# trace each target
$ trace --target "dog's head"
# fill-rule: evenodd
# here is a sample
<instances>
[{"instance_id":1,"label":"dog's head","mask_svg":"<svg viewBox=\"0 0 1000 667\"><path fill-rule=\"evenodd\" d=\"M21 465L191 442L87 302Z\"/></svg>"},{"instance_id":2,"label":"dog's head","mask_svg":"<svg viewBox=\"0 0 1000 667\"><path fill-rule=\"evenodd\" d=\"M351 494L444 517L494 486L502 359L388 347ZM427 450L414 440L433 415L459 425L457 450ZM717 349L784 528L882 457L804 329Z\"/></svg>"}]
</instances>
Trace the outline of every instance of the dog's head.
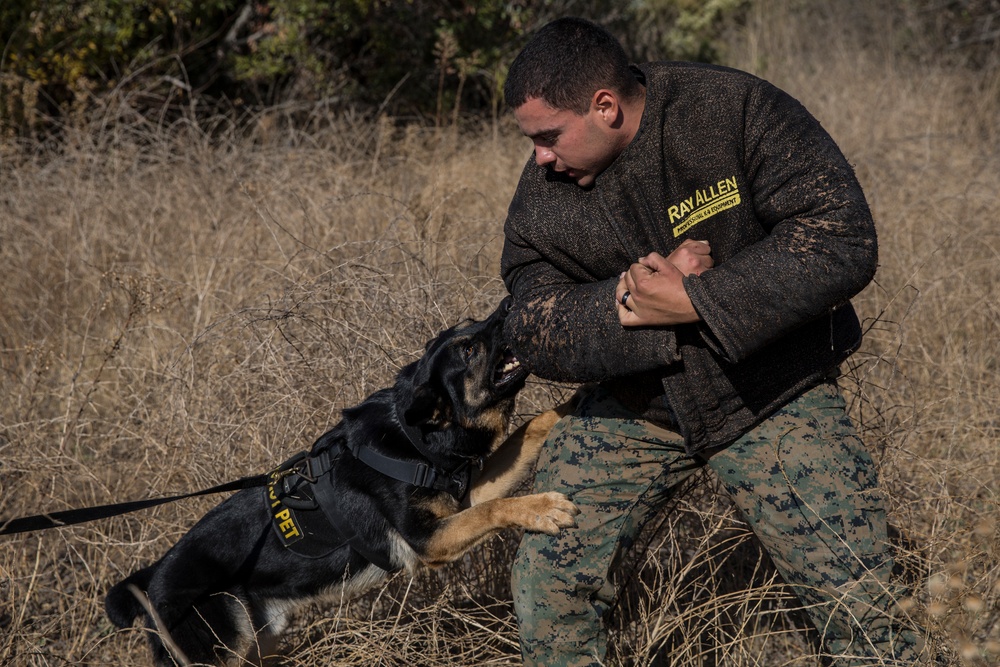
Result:
<instances>
[{"instance_id":1,"label":"dog's head","mask_svg":"<svg viewBox=\"0 0 1000 667\"><path fill-rule=\"evenodd\" d=\"M401 406L400 416L408 425L418 427L424 432L441 431L457 428L469 431L483 431L496 438L504 433L509 422L516 394L524 385L529 372L520 362L503 340L503 325L510 308L509 297L484 321L466 321L442 332L427 344L424 355L401 373L400 380L410 385L412 391L399 393L409 402Z\"/></svg>"}]
</instances>

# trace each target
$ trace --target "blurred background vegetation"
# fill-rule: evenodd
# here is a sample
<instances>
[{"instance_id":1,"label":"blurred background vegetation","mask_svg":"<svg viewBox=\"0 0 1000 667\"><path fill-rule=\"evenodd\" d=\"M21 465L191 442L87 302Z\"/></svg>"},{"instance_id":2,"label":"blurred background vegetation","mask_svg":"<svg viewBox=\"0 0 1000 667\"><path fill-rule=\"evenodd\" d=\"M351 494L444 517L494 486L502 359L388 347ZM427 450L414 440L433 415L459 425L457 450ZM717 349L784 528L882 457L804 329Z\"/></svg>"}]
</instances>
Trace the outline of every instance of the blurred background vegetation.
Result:
<instances>
[{"instance_id":1,"label":"blurred background vegetation","mask_svg":"<svg viewBox=\"0 0 1000 667\"><path fill-rule=\"evenodd\" d=\"M603 23L616 33L637 61L660 59L723 61L728 32L742 23L758 0L636 0L625 3L606 0L6 0L0 6L0 133L8 137L57 131L64 128L140 118L163 124L182 119L228 118L238 124L265 109L284 108L287 121L319 106L438 125L454 124L464 117L497 118L506 67L533 29L559 15L581 15ZM1000 0L875 0L894 18L891 39L896 50L918 60L942 60L974 68L995 67L1000 59ZM863 9L872 2L838 0Z\"/></svg>"}]
</instances>

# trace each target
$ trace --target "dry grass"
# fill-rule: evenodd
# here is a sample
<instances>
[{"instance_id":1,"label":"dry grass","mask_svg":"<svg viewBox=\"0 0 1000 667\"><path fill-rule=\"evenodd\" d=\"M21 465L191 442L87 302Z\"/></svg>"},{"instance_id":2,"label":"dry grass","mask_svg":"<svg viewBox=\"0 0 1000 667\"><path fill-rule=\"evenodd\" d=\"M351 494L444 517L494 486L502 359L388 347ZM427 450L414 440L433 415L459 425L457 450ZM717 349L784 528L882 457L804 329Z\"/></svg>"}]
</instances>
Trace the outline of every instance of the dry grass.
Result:
<instances>
[{"instance_id":1,"label":"dry grass","mask_svg":"<svg viewBox=\"0 0 1000 667\"><path fill-rule=\"evenodd\" d=\"M307 132L282 132L269 116L249 139L230 131L121 125L79 135L64 148L0 145L0 397L0 516L7 517L195 489L265 469L307 446L348 407L387 382L437 330L467 315L486 315L504 290L497 276L504 213L528 147L505 127L448 136L317 114ZM851 372L854 412L881 466L894 522L908 534L924 559L911 609L975 666L1000 662L1000 436L997 338L1000 232L997 227L1000 80L995 72L975 74L910 65L893 57L891 26L834 13L774 22L757 15L730 59L796 94L823 121L855 163L880 224L882 263L876 283L856 300L871 329ZM617 616L616 651L640 664L707 665L809 664L809 636L768 562L708 481L678 500L641 554L633 594ZM155 558L216 500L202 498L82 526L4 539L0 549L0 663L19 665L131 665L147 660L140 630L115 632L102 615L102 594L121 574ZM359 603L321 605L301 613L285 643L288 665L517 665L516 630L510 611L507 571L517 536L505 535L457 566L409 580L401 576ZM535 382L518 405L526 415L548 406L563 389ZM875 30L851 30L854 20Z\"/></svg>"}]
</instances>

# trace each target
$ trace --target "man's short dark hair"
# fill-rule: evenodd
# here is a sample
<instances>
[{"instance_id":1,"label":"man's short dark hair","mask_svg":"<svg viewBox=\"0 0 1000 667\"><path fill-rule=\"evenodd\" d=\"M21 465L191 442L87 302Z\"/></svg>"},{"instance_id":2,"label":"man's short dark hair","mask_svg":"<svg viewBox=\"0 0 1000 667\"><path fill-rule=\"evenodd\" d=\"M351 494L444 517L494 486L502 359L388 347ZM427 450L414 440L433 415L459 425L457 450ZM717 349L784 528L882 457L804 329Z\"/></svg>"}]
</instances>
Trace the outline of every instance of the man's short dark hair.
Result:
<instances>
[{"instance_id":1,"label":"man's short dark hair","mask_svg":"<svg viewBox=\"0 0 1000 667\"><path fill-rule=\"evenodd\" d=\"M504 94L507 105L516 109L532 98L539 98L553 108L583 114L589 109L593 93L602 88L612 90L626 100L633 99L640 93L640 87L629 67L628 57L618 40L602 27L580 18L560 18L547 24L536 33L512 63L504 87Z\"/></svg>"}]
</instances>

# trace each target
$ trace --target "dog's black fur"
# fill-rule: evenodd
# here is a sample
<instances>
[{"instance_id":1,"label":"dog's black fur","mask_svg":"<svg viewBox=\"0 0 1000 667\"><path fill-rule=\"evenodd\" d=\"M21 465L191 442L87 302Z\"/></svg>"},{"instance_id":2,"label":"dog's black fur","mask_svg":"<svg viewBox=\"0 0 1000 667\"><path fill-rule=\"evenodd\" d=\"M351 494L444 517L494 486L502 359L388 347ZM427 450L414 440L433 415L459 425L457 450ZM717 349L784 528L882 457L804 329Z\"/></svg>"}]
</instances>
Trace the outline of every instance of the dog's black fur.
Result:
<instances>
[{"instance_id":1,"label":"dog's black fur","mask_svg":"<svg viewBox=\"0 0 1000 667\"><path fill-rule=\"evenodd\" d=\"M531 469L547 429L559 416L549 413L536 434L525 437L527 425L500 447L513 412L514 398L528 374L502 342L502 325L508 308L506 302L484 322L469 322L444 331L429 343L422 358L401 370L393 387L381 390L344 412L342 421L314 443L312 456L329 449L333 463L330 473L342 508L361 539L373 550L387 555L393 571L454 561L478 542L506 526L553 533L572 523L576 509L561 494L551 493L506 498ZM307 558L285 549L274 529L261 489L240 491L209 512L156 563L134 573L110 589L105 602L107 614L117 627L129 627L140 615L146 622L155 663L172 666L175 660L215 664L252 650L264 638L274 639L283 629L288 611L319 596L354 596L385 579L389 575L346 544L319 558ZM410 461L430 460L437 467L450 470L473 458L489 456L499 467L486 469L463 504L451 494L398 481L367 466L351 454L351 444L361 442L387 456ZM427 458L412 444L396 415L420 432Z\"/></svg>"}]
</instances>

